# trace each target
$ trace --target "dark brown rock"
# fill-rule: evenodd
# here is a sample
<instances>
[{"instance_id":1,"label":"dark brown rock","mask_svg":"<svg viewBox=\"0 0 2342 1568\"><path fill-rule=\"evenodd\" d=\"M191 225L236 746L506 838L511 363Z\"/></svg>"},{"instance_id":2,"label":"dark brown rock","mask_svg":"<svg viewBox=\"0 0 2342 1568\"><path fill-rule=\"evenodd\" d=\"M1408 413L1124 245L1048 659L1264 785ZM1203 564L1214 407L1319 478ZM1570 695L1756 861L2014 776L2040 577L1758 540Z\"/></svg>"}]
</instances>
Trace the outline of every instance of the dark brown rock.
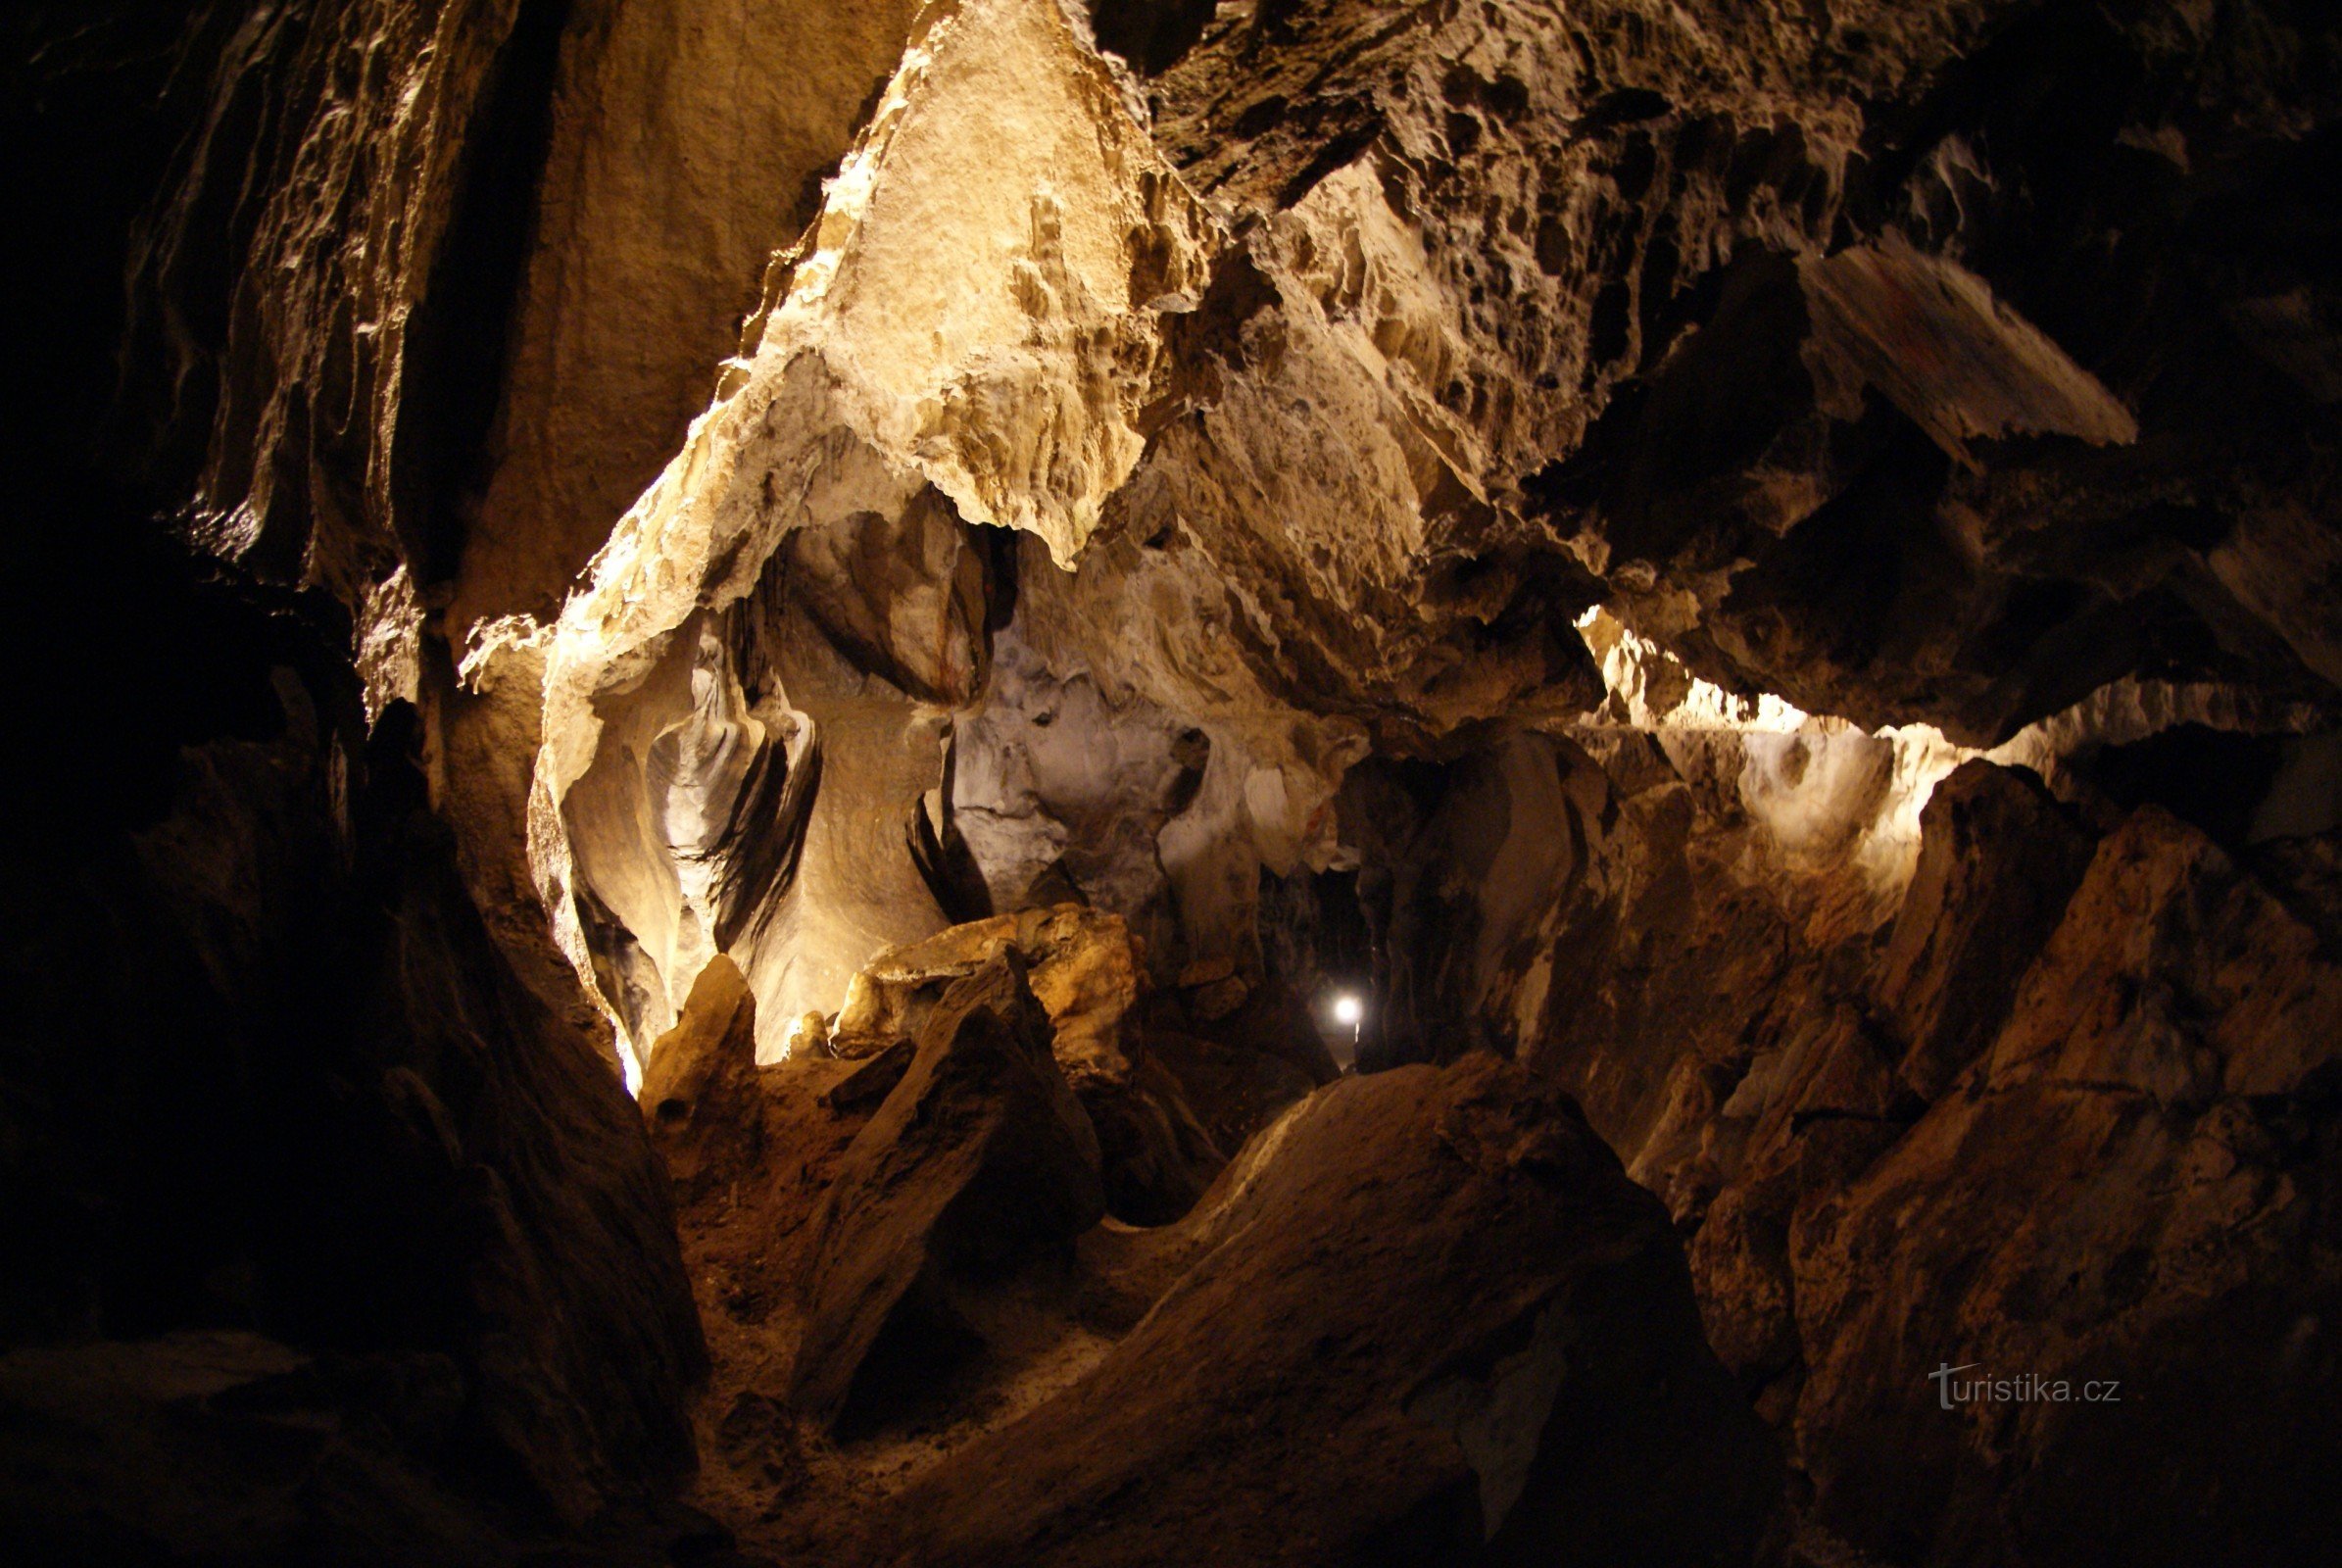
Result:
<instances>
[{"instance_id":1,"label":"dark brown rock","mask_svg":"<svg viewBox=\"0 0 2342 1568\"><path fill-rule=\"evenodd\" d=\"M805 1328L791 1377L789 1402L820 1421L834 1422L845 1409L866 1357L908 1298L913 1312L939 1313L953 1274L996 1275L1039 1248L1061 1247L1095 1223L1104 1210L1097 1137L1050 1055L1049 1024L1013 956L1003 955L951 985L921 1026L917 1059L846 1152L817 1214L805 1283Z\"/></svg>"},{"instance_id":2,"label":"dark brown rock","mask_svg":"<svg viewBox=\"0 0 2342 1568\"><path fill-rule=\"evenodd\" d=\"M1806 1021L1781 1048L1761 1054L1701 1129L1723 1187L1706 1206L1688 1250L1709 1339L1720 1357L1753 1394L1798 1368L1800 1356L1788 1238L1801 1211L1830 1199L1902 1135L1916 1109L1894 1075L1891 1053L1881 1050L1855 1007L1842 1003Z\"/></svg>"},{"instance_id":3,"label":"dark brown rock","mask_svg":"<svg viewBox=\"0 0 2342 1568\"><path fill-rule=\"evenodd\" d=\"M1188 1211L1226 1163L1223 1149L1190 1103L1184 1080L1155 1058L1152 1040L1135 1055L1130 1071L1118 1082L1093 1081L1077 1095L1096 1132L1101 1152L1106 1208L1115 1218L1142 1225L1165 1224Z\"/></svg>"},{"instance_id":4,"label":"dark brown rock","mask_svg":"<svg viewBox=\"0 0 2342 1568\"><path fill-rule=\"evenodd\" d=\"M1217 1149L1232 1154L1290 1106L1306 1098L1315 1086L1307 1074L1287 1058L1244 1048L1180 1034L1153 1032L1147 1037L1147 1054L1179 1083L1187 1101Z\"/></svg>"},{"instance_id":5,"label":"dark brown rock","mask_svg":"<svg viewBox=\"0 0 2342 1568\"><path fill-rule=\"evenodd\" d=\"M1937 785L1922 814L1921 854L1883 960L1878 996L1907 1046L1898 1072L1921 1097L1932 1100L1983 1050L1999 1027L2024 971L2052 930L2088 864L2092 843L2032 774L1976 760L1965 763Z\"/></svg>"},{"instance_id":6,"label":"dark brown rock","mask_svg":"<svg viewBox=\"0 0 2342 1568\"><path fill-rule=\"evenodd\" d=\"M2342 1531L2315 1477L2342 1451L2335 1315L2342 1292L2334 1246L2332 1095L2342 1037L2342 975L2308 928L2200 833L2148 807L2104 841L1976 1078L1947 1097L1841 1195L1801 1213L1790 1237L1799 1333L1810 1369L1795 1421L1821 1522L1890 1559L2200 1562L2210 1554L2307 1562L2332 1554ZM1959 1377L2065 1381L2068 1398L1988 1397L1942 1409L1934 1373L1971 1367ZM2084 1402L2084 1383L2119 1383L2119 1402Z\"/></svg>"},{"instance_id":7,"label":"dark brown rock","mask_svg":"<svg viewBox=\"0 0 2342 1568\"><path fill-rule=\"evenodd\" d=\"M1141 997L1144 977L1138 947L1121 917L1071 904L962 922L919 942L886 950L854 978L837 1018L832 1043L844 1055L860 1056L896 1047L921 1030L951 986L1008 953L1027 965L1033 994L1048 1014L1052 1055L1091 1120L1101 1150L1108 1209L1118 1218L1156 1225L1183 1214L1217 1173L1225 1157L1187 1102L1180 1080L1153 1064L1126 1019Z\"/></svg>"},{"instance_id":8,"label":"dark brown rock","mask_svg":"<svg viewBox=\"0 0 2342 1568\"><path fill-rule=\"evenodd\" d=\"M1217 1019L1202 1019L1194 1032L1241 1050L1275 1058L1294 1068L1313 1085L1331 1084L1341 1073L1305 1001L1284 980L1271 974L1247 986L1242 1002Z\"/></svg>"},{"instance_id":9,"label":"dark brown rock","mask_svg":"<svg viewBox=\"0 0 2342 1568\"><path fill-rule=\"evenodd\" d=\"M291 1563L429 1563L470 1568L545 1560L601 1568L672 1561L731 1562L729 1531L682 1505L616 1506L582 1531L559 1531L487 1503L466 1481L462 1429L465 1380L453 1360L426 1352L312 1355L251 1333L183 1331L154 1339L18 1348L0 1355L0 1536L19 1568L81 1568L88 1564L199 1562L236 1568Z\"/></svg>"},{"instance_id":10,"label":"dark brown rock","mask_svg":"<svg viewBox=\"0 0 2342 1568\"><path fill-rule=\"evenodd\" d=\"M808 1053L763 1068L755 1064L756 1008L733 960L718 955L699 976L676 1026L657 1043L640 1097L644 1118L673 1181L684 1247L704 1317L718 1338L742 1334L760 1341L791 1326L771 1322L794 1298L804 1277L811 1220L848 1148L903 1074L909 1047L854 1062Z\"/></svg>"},{"instance_id":11,"label":"dark brown rock","mask_svg":"<svg viewBox=\"0 0 2342 1568\"><path fill-rule=\"evenodd\" d=\"M1210 1220L1218 1240L1090 1376L1028 1416L951 1457L871 1523L870 1559L938 1565L1041 1560L1061 1564L1414 1562L1459 1560L1488 1536L1488 1562L1684 1563L1741 1561L1770 1503L1773 1467L1765 1442L1700 1341L1686 1279L1662 1209L1630 1182L1567 1102L1516 1068L1478 1054L1442 1071L1418 1066L1334 1085L1293 1115Z\"/></svg>"},{"instance_id":12,"label":"dark brown rock","mask_svg":"<svg viewBox=\"0 0 2342 1568\"><path fill-rule=\"evenodd\" d=\"M638 1096L645 1117L681 1199L687 1203L706 1197L713 1183L737 1179L744 1168L755 1164L763 1147L763 1105L755 1059L755 1001L734 961L720 955L710 960L696 981L676 1026L657 1042Z\"/></svg>"}]
</instances>

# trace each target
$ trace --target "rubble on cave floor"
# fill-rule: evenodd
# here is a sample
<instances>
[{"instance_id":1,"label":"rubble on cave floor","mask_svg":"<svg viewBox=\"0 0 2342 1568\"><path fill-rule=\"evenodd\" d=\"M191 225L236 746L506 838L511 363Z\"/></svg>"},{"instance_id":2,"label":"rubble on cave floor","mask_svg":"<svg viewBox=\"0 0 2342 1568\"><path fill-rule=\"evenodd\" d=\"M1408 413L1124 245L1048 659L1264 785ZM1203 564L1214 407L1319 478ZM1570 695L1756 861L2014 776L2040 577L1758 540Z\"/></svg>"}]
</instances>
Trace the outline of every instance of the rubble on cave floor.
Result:
<instances>
[{"instance_id":1,"label":"rubble on cave floor","mask_svg":"<svg viewBox=\"0 0 2342 1568\"><path fill-rule=\"evenodd\" d=\"M1780 1455L1706 1347L1679 1243L1659 1202L1635 1185L1566 1098L1494 1056L1307 1087L1245 1139L1184 1214L1150 1229L1103 1217L1111 1165L1064 1068L1152 1053L1132 969L1074 995L1011 920L958 927L864 971L830 1040L850 1052L755 1064L753 1001L729 963L712 965L653 1059L644 1114L674 1171L686 1250L717 1371L702 1405L702 1504L782 1561L1006 1562L1078 1536L1070 1562L1171 1561L1197 1528L1211 1531L1211 1560L1330 1563L1390 1549L1536 1556L1566 1516L1589 1562L1732 1561L1767 1527L1779 1483ZM1068 906L1026 926L1123 942L1117 926ZM1278 1057L1242 1042L1177 1037L1180 1050Z\"/></svg>"}]
</instances>

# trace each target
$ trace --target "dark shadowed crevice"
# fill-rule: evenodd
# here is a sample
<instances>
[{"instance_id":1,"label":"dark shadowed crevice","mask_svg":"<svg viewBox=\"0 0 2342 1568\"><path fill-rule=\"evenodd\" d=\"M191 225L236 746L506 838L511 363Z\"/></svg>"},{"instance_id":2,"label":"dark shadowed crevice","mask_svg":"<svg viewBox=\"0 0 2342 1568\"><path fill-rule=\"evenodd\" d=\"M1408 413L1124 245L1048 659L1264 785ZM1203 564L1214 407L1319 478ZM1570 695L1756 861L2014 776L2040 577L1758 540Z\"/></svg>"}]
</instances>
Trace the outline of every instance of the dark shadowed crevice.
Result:
<instances>
[{"instance_id":1,"label":"dark shadowed crevice","mask_svg":"<svg viewBox=\"0 0 2342 1568\"><path fill-rule=\"evenodd\" d=\"M489 74L465 147L447 234L431 281L408 328L399 417L391 455L394 522L415 578L423 583L447 581L459 567L469 515L484 493L493 468L491 443L538 206L538 190L550 141L555 81L572 0L526 0Z\"/></svg>"},{"instance_id":2,"label":"dark shadowed crevice","mask_svg":"<svg viewBox=\"0 0 2342 1568\"><path fill-rule=\"evenodd\" d=\"M1091 21L1099 46L1121 56L1143 75L1154 76L1168 70L1197 44L1217 8L1217 0L1092 0Z\"/></svg>"}]
</instances>

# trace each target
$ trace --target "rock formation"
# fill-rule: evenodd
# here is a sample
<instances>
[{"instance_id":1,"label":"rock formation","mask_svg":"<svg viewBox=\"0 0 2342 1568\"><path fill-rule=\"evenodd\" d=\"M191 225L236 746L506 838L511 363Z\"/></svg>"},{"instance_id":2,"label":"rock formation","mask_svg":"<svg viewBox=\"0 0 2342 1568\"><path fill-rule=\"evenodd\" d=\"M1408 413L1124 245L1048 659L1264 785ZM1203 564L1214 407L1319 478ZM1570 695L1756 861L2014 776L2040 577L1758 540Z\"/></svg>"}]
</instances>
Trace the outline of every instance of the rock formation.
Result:
<instances>
[{"instance_id":1,"label":"rock formation","mask_svg":"<svg viewBox=\"0 0 2342 1568\"><path fill-rule=\"evenodd\" d=\"M936 1467L870 1533L879 1560L992 1562L1039 1554L1061 1562L1140 1564L1174 1560L1200 1535L1228 1562L1450 1561L1485 1550L1488 1561L1706 1562L1742 1559L1765 1522L1773 1461L1762 1433L1700 1343L1687 1283L1658 1202L1634 1187L1567 1102L1512 1067L1478 1054L1442 1072L1420 1066L1333 1086L1278 1126L1275 1148L1220 1199L1216 1239L1129 1336L1068 1391Z\"/></svg>"},{"instance_id":2,"label":"rock formation","mask_svg":"<svg viewBox=\"0 0 2342 1568\"><path fill-rule=\"evenodd\" d=\"M2001 1563L2320 1561L2337 1553L2337 1042L2342 1042L2342 24L2290 0L1600 0L1505 6L1357 1L88 0L14 8L4 56L9 362L32 393L4 428L14 777L0 1086L0 1525L32 1560L567 1560Z\"/></svg>"}]
</instances>

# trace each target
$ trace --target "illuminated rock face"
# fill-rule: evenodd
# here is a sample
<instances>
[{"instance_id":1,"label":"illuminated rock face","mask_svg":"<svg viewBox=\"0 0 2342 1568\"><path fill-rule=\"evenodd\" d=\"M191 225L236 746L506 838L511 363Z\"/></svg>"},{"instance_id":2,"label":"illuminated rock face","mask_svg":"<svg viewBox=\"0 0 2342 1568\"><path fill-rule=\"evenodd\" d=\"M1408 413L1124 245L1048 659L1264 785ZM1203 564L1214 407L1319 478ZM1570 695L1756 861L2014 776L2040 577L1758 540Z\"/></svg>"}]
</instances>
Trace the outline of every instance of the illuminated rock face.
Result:
<instances>
[{"instance_id":1,"label":"illuminated rock face","mask_svg":"<svg viewBox=\"0 0 2342 1568\"><path fill-rule=\"evenodd\" d=\"M14 22L26 213L56 216L23 292L27 382L56 390L9 433L28 550L30 671L118 634L24 726L79 946L26 950L95 997L89 1049L39 1050L5 1075L39 1214L129 1214L116 1243L59 1245L53 1279L6 1306L11 1334L201 1327L258 1339L24 1363L8 1389L194 1379L208 1400L334 1345L443 1360L462 1418L426 1429L508 1459L561 1526L670 1484L698 1361L652 1149L671 1173L715 1382L702 1495L756 1545L828 1560L859 1498L945 1559L1097 1522L1096 1561L1160 1549L1208 1509L1138 1472L1185 1462L1142 1443L1083 1451L1108 1408L1242 1468L1307 1472L1293 1515L1246 1516L1256 1559L1555 1560L1550 1529L1591 1473L1493 1437L1491 1365L1542 1389L1568 1351L1405 1336L1565 1260L1444 1249L1485 1200L1435 1152L1598 1138L1664 1206L1709 1344L1794 1470L1769 1538L1788 1561L2087 1560L2079 1498L2155 1474L2160 1511L2122 1527L2142 1560L2324 1546L2299 1497L2333 1447L2335 727L2342 710L2333 22L2312 6L1376 1L220 0L165 22L119 1ZM2169 1379L2098 1422L2077 1411L1943 1411L1929 1369ZM1627 1467L1675 1511L1771 1472L1707 1409L1686 1447L1722 1469ZM953 988L991 974L1002 1000L964 1083L926 1037ZM1330 1423L1354 1475L1195 1413L1195 1398ZM1404 1265L1389 1301L1309 1250L1319 1221ZM145 1070L171 986L205 1072ZM1369 1372L1317 1383L1316 1325L1344 1324ZM2264 1443L2237 1388L2280 1384L2293 1447ZM1682 1317L1664 1226L1633 1303ZM195 1160L185 1116L227 1118L231 1181ZM270 1079L284 1118L178 1086ZM33 1034L83 1029L70 988L42 980ZM314 1243L408 1213L380 1260ZM1553 1202L1628 1202L1580 1160ZM1586 1416L1635 1456L1633 1390ZM1377 1465L1391 1515L1334 1517ZM1635 1343L1703 1388L1690 1341Z\"/></svg>"}]
</instances>

